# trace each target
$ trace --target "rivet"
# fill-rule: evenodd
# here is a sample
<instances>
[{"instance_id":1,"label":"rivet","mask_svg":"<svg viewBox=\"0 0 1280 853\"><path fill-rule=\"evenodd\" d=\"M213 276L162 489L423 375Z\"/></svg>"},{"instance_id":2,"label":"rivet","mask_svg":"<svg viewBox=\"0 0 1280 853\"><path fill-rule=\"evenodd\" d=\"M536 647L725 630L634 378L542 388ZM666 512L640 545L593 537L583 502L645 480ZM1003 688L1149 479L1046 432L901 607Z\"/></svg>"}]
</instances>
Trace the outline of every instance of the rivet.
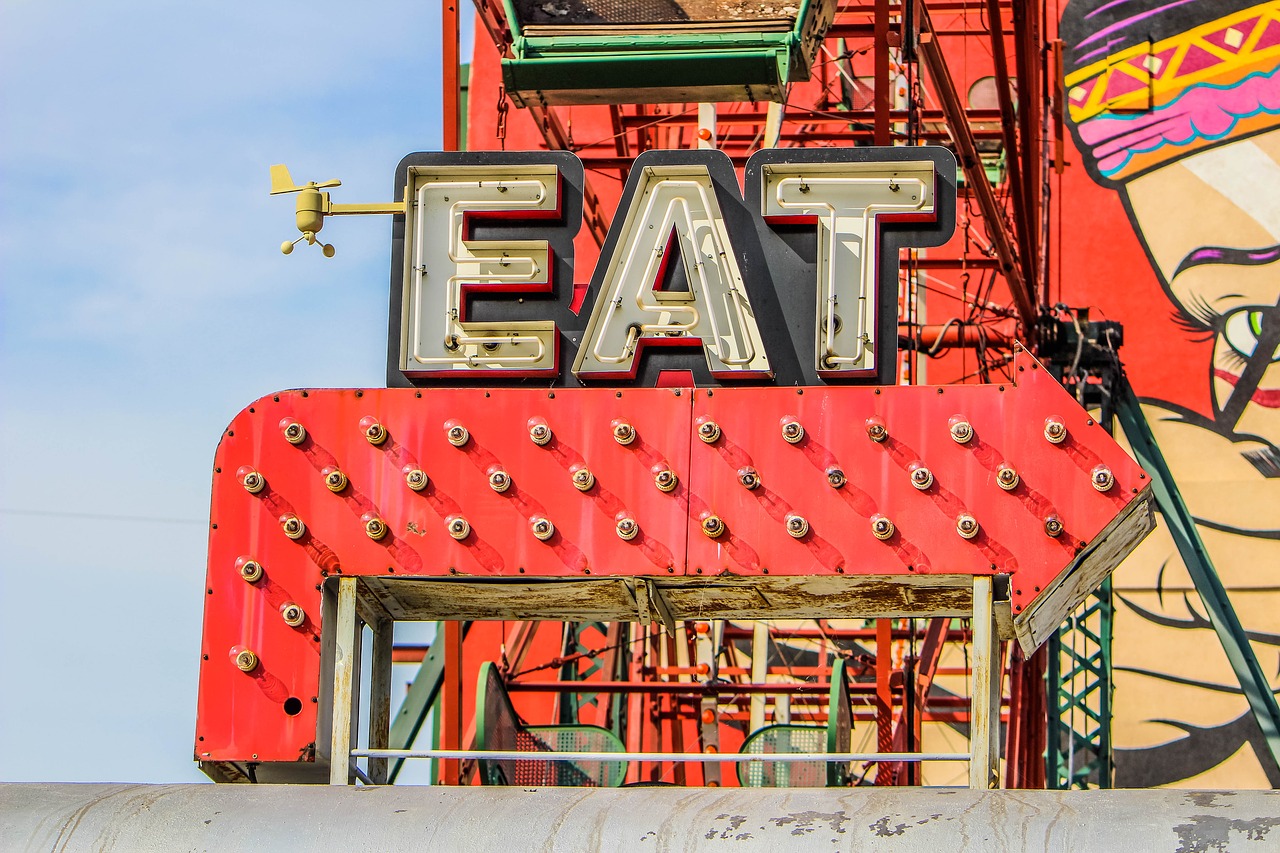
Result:
<instances>
[{"instance_id":1,"label":"rivet","mask_svg":"<svg viewBox=\"0 0 1280 853\"><path fill-rule=\"evenodd\" d=\"M755 490L762 484L758 472L753 468L749 467L745 467L738 470L738 480L741 485L749 490Z\"/></svg>"},{"instance_id":2,"label":"rivet","mask_svg":"<svg viewBox=\"0 0 1280 853\"><path fill-rule=\"evenodd\" d=\"M258 656L252 651L248 649L240 649L232 648L232 660L236 667L245 673L249 673L258 668L260 662Z\"/></svg>"},{"instance_id":3,"label":"rivet","mask_svg":"<svg viewBox=\"0 0 1280 853\"><path fill-rule=\"evenodd\" d=\"M417 491L423 491L429 484L429 477L422 469L411 468L405 472L406 485L412 490Z\"/></svg>"},{"instance_id":4,"label":"rivet","mask_svg":"<svg viewBox=\"0 0 1280 853\"><path fill-rule=\"evenodd\" d=\"M534 536L541 541L546 541L554 534L555 530L553 523L547 518L534 516L530 521L530 528Z\"/></svg>"},{"instance_id":5,"label":"rivet","mask_svg":"<svg viewBox=\"0 0 1280 853\"><path fill-rule=\"evenodd\" d=\"M305 611L295 603L291 602L287 602L280 607L281 615L285 623L291 627L299 627L305 622L306 618Z\"/></svg>"},{"instance_id":6,"label":"rivet","mask_svg":"<svg viewBox=\"0 0 1280 853\"><path fill-rule=\"evenodd\" d=\"M928 489L934 483L934 477L931 471L920 462L913 462L908 469L911 483L916 488L923 491Z\"/></svg>"},{"instance_id":7,"label":"rivet","mask_svg":"<svg viewBox=\"0 0 1280 853\"><path fill-rule=\"evenodd\" d=\"M1091 473L1091 482L1094 488L1100 492L1107 492L1114 486L1115 482L1114 476L1110 468L1105 465L1099 465L1094 467Z\"/></svg>"},{"instance_id":8,"label":"rivet","mask_svg":"<svg viewBox=\"0 0 1280 853\"><path fill-rule=\"evenodd\" d=\"M388 532L388 528L385 522L377 516L371 513L367 513L362 518L366 534L375 541L380 540L386 536Z\"/></svg>"},{"instance_id":9,"label":"rivet","mask_svg":"<svg viewBox=\"0 0 1280 853\"><path fill-rule=\"evenodd\" d=\"M549 443L552 437L552 431L547 424L539 419L531 419L528 423L530 439L538 446L544 446Z\"/></svg>"},{"instance_id":10,"label":"rivet","mask_svg":"<svg viewBox=\"0 0 1280 853\"><path fill-rule=\"evenodd\" d=\"M464 426L454 423L446 423L446 437L450 444L456 447L461 447L467 444L469 440L469 432Z\"/></svg>"},{"instance_id":11,"label":"rivet","mask_svg":"<svg viewBox=\"0 0 1280 853\"><path fill-rule=\"evenodd\" d=\"M291 444L298 445L304 442L307 436L305 428L302 424L291 418L285 418L279 423L286 440Z\"/></svg>"},{"instance_id":12,"label":"rivet","mask_svg":"<svg viewBox=\"0 0 1280 853\"><path fill-rule=\"evenodd\" d=\"M797 421L792 418L784 418L781 425L782 435L785 441L792 444L796 444L803 440L805 433L803 426Z\"/></svg>"},{"instance_id":13,"label":"rivet","mask_svg":"<svg viewBox=\"0 0 1280 853\"><path fill-rule=\"evenodd\" d=\"M240 575L243 580L251 584L255 584L262 579L265 573L261 563L246 557L241 557L236 560L236 565Z\"/></svg>"},{"instance_id":14,"label":"rivet","mask_svg":"<svg viewBox=\"0 0 1280 853\"><path fill-rule=\"evenodd\" d=\"M496 492L501 493L507 491L512 484L512 480L509 474L500 469L490 471L488 481L491 488Z\"/></svg>"},{"instance_id":15,"label":"rivet","mask_svg":"<svg viewBox=\"0 0 1280 853\"><path fill-rule=\"evenodd\" d=\"M1050 443L1057 444L1061 444L1068 437L1068 431L1066 426L1060 418L1054 417L1046 418L1043 432L1044 436Z\"/></svg>"},{"instance_id":16,"label":"rivet","mask_svg":"<svg viewBox=\"0 0 1280 853\"><path fill-rule=\"evenodd\" d=\"M591 489L595 483L595 478L591 471L585 467L576 467L571 470L571 480L575 488L581 491L585 492Z\"/></svg>"},{"instance_id":17,"label":"rivet","mask_svg":"<svg viewBox=\"0 0 1280 853\"><path fill-rule=\"evenodd\" d=\"M795 514L789 514L785 520L786 529L789 535L795 538L801 538L808 534L810 527L809 522L802 516Z\"/></svg>"},{"instance_id":18,"label":"rivet","mask_svg":"<svg viewBox=\"0 0 1280 853\"><path fill-rule=\"evenodd\" d=\"M705 443L710 444L715 442L721 437L721 429L718 424L710 420L705 420L698 425L698 434L700 439Z\"/></svg>"},{"instance_id":19,"label":"rivet","mask_svg":"<svg viewBox=\"0 0 1280 853\"><path fill-rule=\"evenodd\" d=\"M332 492L337 493L345 489L348 484L348 479L344 473L339 469L330 466L323 469L321 473L324 477L324 482L327 488Z\"/></svg>"},{"instance_id":20,"label":"rivet","mask_svg":"<svg viewBox=\"0 0 1280 853\"><path fill-rule=\"evenodd\" d=\"M611 425L613 435L616 441L621 445L630 445L637 438L637 433L634 427L630 423L616 418Z\"/></svg>"},{"instance_id":21,"label":"rivet","mask_svg":"<svg viewBox=\"0 0 1280 853\"><path fill-rule=\"evenodd\" d=\"M956 415L949 419L949 428L950 434L953 440L960 444L967 444L974 438L974 430L970 422L961 415Z\"/></svg>"},{"instance_id":22,"label":"rivet","mask_svg":"<svg viewBox=\"0 0 1280 853\"><path fill-rule=\"evenodd\" d=\"M360 426L368 442L373 445L377 446L383 444L388 437L388 433L385 427L373 417L369 416L361 419Z\"/></svg>"},{"instance_id":23,"label":"rivet","mask_svg":"<svg viewBox=\"0 0 1280 853\"><path fill-rule=\"evenodd\" d=\"M980 529L978 522L973 516L967 513L961 513L956 520L956 528L957 532L962 538L969 539L976 537Z\"/></svg>"},{"instance_id":24,"label":"rivet","mask_svg":"<svg viewBox=\"0 0 1280 853\"><path fill-rule=\"evenodd\" d=\"M840 489L846 484L847 480L846 476L842 470L835 467L827 469L825 473L829 486L835 489Z\"/></svg>"},{"instance_id":25,"label":"rivet","mask_svg":"<svg viewBox=\"0 0 1280 853\"><path fill-rule=\"evenodd\" d=\"M305 525L300 518L292 514L281 515L280 521L283 531L288 538L295 540L302 538L306 531Z\"/></svg>"},{"instance_id":26,"label":"rivet","mask_svg":"<svg viewBox=\"0 0 1280 853\"><path fill-rule=\"evenodd\" d=\"M996 478L998 486L1007 491L1011 491L1017 487L1020 481L1020 477L1017 471L1013 467L1006 464L1002 464L997 468Z\"/></svg>"},{"instance_id":27,"label":"rivet","mask_svg":"<svg viewBox=\"0 0 1280 853\"><path fill-rule=\"evenodd\" d=\"M463 540L468 536L471 530L470 526L466 519L460 516L451 516L446 519L446 527L450 536L456 540Z\"/></svg>"},{"instance_id":28,"label":"rivet","mask_svg":"<svg viewBox=\"0 0 1280 853\"><path fill-rule=\"evenodd\" d=\"M678 483L678 477L669 469L662 469L656 473L654 480L656 486L660 491L668 493L674 490Z\"/></svg>"},{"instance_id":29,"label":"rivet","mask_svg":"<svg viewBox=\"0 0 1280 853\"><path fill-rule=\"evenodd\" d=\"M888 540L894 535L896 528L892 521L880 514L874 514L870 519L873 535L880 540Z\"/></svg>"},{"instance_id":30,"label":"rivet","mask_svg":"<svg viewBox=\"0 0 1280 853\"><path fill-rule=\"evenodd\" d=\"M615 529L617 536L625 541L631 541L636 537L639 531L639 527L635 520L629 517L622 517L616 522Z\"/></svg>"},{"instance_id":31,"label":"rivet","mask_svg":"<svg viewBox=\"0 0 1280 853\"><path fill-rule=\"evenodd\" d=\"M865 422L866 431L869 438L877 443L884 442L888 436L888 432L886 427L882 420L878 417L870 417Z\"/></svg>"},{"instance_id":32,"label":"rivet","mask_svg":"<svg viewBox=\"0 0 1280 853\"><path fill-rule=\"evenodd\" d=\"M1056 515L1051 514L1044 519L1044 530L1047 535L1051 537L1056 537L1062 534L1064 528L1061 519Z\"/></svg>"},{"instance_id":33,"label":"rivet","mask_svg":"<svg viewBox=\"0 0 1280 853\"><path fill-rule=\"evenodd\" d=\"M725 531L726 527L723 521L717 516L713 515L709 515L702 520L701 525L702 532L710 538L719 538Z\"/></svg>"},{"instance_id":34,"label":"rivet","mask_svg":"<svg viewBox=\"0 0 1280 853\"><path fill-rule=\"evenodd\" d=\"M259 472L250 467L246 466L240 469L237 473L241 483L247 492L251 494L257 494L263 491L266 486L266 481L264 476Z\"/></svg>"}]
</instances>

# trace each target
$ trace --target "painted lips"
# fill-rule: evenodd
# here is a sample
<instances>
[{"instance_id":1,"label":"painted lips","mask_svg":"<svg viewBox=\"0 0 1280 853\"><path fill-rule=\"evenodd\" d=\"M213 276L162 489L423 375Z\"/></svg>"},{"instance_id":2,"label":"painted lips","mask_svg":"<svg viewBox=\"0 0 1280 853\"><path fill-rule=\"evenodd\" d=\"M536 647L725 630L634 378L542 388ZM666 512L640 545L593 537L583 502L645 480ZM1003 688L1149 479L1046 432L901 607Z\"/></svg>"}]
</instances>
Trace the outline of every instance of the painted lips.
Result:
<instances>
[{"instance_id":1,"label":"painted lips","mask_svg":"<svg viewBox=\"0 0 1280 853\"><path fill-rule=\"evenodd\" d=\"M1280 389L1264 389L1260 388L1255 390L1251 398L1251 402L1267 408L1280 408ZM1240 377L1225 370L1219 368L1214 370L1215 377L1226 381L1234 388L1237 384Z\"/></svg>"}]
</instances>

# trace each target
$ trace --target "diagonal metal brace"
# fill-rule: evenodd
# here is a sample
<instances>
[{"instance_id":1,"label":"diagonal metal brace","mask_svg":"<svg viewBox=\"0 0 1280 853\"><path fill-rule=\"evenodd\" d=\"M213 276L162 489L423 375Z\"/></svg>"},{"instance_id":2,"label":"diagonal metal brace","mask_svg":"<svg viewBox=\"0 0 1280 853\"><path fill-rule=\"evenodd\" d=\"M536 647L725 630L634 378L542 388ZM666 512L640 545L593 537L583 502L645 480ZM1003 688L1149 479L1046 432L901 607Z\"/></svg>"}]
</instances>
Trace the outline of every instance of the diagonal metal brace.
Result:
<instances>
[{"instance_id":1,"label":"diagonal metal brace","mask_svg":"<svg viewBox=\"0 0 1280 853\"><path fill-rule=\"evenodd\" d=\"M1257 755L1269 779L1280 779L1280 708L1197 530L1194 520L1179 491L1126 375L1121 372L1115 394L1116 414L1138 461L1151 476L1156 502L1196 588L1208 611L1211 623L1234 671L1268 748L1268 754Z\"/></svg>"}]
</instances>

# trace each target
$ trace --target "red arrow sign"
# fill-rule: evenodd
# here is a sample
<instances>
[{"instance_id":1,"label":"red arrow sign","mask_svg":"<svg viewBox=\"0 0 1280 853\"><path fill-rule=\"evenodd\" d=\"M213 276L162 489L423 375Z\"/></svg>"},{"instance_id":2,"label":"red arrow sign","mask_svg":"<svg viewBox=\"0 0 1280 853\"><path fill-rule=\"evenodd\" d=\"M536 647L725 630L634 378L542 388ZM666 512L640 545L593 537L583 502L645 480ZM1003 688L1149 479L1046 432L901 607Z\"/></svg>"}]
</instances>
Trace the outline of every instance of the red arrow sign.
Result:
<instances>
[{"instance_id":1,"label":"red arrow sign","mask_svg":"<svg viewBox=\"0 0 1280 853\"><path fill-rule=\"evenodd\" d=\"M637 618L636 578L648 577L671 618L809 618L968 615L973 574L1005 576L1011 629L1026 650L1034 649L1153 527L1147 476L1033 359L1017 354L1016 385L675 389L392 389L291 391L263 398L236 416L218 449L214 478L197 752L205 760L296 761L315 740L323 582L338 574L363 576L367 592L396 619L531 618L625 620Z\"/></svg>"}]
</instances>

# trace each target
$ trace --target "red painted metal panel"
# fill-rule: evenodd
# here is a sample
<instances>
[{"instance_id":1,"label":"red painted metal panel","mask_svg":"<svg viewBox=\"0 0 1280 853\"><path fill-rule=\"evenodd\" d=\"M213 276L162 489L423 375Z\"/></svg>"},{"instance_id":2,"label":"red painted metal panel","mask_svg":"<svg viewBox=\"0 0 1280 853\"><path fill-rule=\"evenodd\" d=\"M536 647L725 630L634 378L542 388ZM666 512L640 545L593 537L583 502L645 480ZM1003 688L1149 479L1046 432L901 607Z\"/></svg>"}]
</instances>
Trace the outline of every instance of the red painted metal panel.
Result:
<instances>
[{"instance_id":1,"label":"red painted metal panel","mask_svg":"<svg viewBox=\"0 0 1280 853\"><path fill-rule=\"evenodd\" d=\"M669 575L683 570L687 512L683 481L688 460L690 393L679 389L595 390L292 390L263 398L239 414L226 431L215 462L196 758L215 760L291 761L306 757L314 740L319 689L320 583L335 573L362 575L560 577L606 572L615 575ZM279 608L291 601L303 607L307 620L298 628L286 625ZM585 493L573 485L570 472L585 463L596 481ZM635 517L641 532L628 542L615 529L619 515ZM246 558L263 566L263 579L248 584L238 569ZM459 542L448 534L446 519L465 518L472 531ZM668 466L679 480L673 492L659 491L654 475ZM244 648L258 655L258 665L247 675L232 660ZM624 446L613 437L615 419L635 428L635 440ZM530 522L547 517L556 530L545 542L535 536ZM280 519L300 518L306 530L298 540L286 535ZM406 471L422 470L431 482L421 492L409 488ZM513 483L501 494L488 485L493 470L508 473ZM550 427L552 440L535 445L529 430L538 422ZM446 437L450 426L464 426L470 438L457 448ZM241 482L254 472L266 480L262 490L252 495ZM306 437L296 446L285 438L290 423L302 424ZM373 518L386 523L386 534L375 541L365 530ZM325 483L336 468L347 483L335 494ZM387 438L374 445L366 432L380 424Z\"/></svg>"},{"instance_id":2,"label":"red painted metal panel","mask_svg":"<svg viewBox=\"0 0 1280 853\"><path fill-rule=\"evenodd\" d=\"M694 424L709 420L721 427L718 441L693 443L689 574L1011 574L1013 611L1015 615L1069 565L1079 550L1105 528L1148 482L1138 466L1032 358L1019 357L1019 384L944 387L715 389L695 393ZM1105 494L1092 487L1091 474L1097 465L1108 466L1116 482ZM999 487L996 472L1003 463L1017 470L1020 482L1011 491ZM956 417L972 425L973 438L963 445L952 438L950 426ZM1058 445L1045 439L1046 420L1053 418L1066 426L1067 438ZM920 463L932 473L933 483L923 491L912 484L910 470ZM720 538L710 538L698 524L711 513L727 526ZM878 515L890 520L896 531L885 541L874 536L871 519ZM980 527L972 540L960 536L957 520L968 513ZM784 439L783 424L800 423L804 437L795 445ZM787 519L800 516L809 530L798 539L787 532ZM739 479L746 468L758 473L760 486L748 490ZM889 434L883 442L872 441L867 426L880 423ZM1058 537L1046 534L1046 518L1056 516L1064 527ZM840 469L847 481L838 490L829 484L828 470Z\"/></svg>"},{"instance_id":3,"label":"red painted metal panel","mask_svg":"<svg viewBox=\"0 0 1280 853\"><path fill-rule=\"evenodd\" d=\"M196 756L208 760L296 761L309 759L315 741L319 684L321 584L331 574L532 578L698 574L1010 574L1014 615L1027 607L1146 485L1142 471L1032 359L1019 354L1016 386L747 388L348 390L291 391L263 398L242 412L227 430L216 456ZM999 488L996 472L1002 462L1016 467L1021 481L1012 491ZM1109 466L1116 483L1103 494L1089 480L1100 463ZM928 467L934 480L925 491L912 486L910 470L917 461ZM1057 445L1044 437L1046 418L1060 419L1068 436ZM951 437L956 415L973 426L974 437L965 444ZM627 542L616 531L618 517L634 518L641 533ZM968 513L980 529L971 540L957 533L957 518ZM873 534L872 517L891 519L895 532L883 541ZM714 513L726 526L719 539L705 536L702 523ZM447 531L447 521L465 517L471 532L459 541ZM532 527L538 518L550 519L556 531L544 542ZM306 528L296 539L287 535L281 521L296 517ZM245 559L262 565L261 577L251 582L241 574ZM595 478L584 492L571 479L581 465ZM804 436L792 444L783 437L786 422L801 424ZM1044 530L1048 515L1060 517L1064 530L1054 538ZM468 439L458 447L447 439L450 427L465 427ZM660 490L655 478L668 469L677 479L670 491ZM797 538L786 531L792 514L809 527ZM423 471L430 484L415 491L406 476ZM511 477L505 492L490 487L495 471ZM553 437L536 444L530 430L544 423ZM840 488L830 486L830 468L840 468L846 480ZM284 618L291 603L304 611L296 626ZM761 481L749 490L740 479L749 467ZM871 440L868 422L887 430L884 442ZM241 671L235 658L246 649L256 655Z\"/></svg>"}]
</instances>

